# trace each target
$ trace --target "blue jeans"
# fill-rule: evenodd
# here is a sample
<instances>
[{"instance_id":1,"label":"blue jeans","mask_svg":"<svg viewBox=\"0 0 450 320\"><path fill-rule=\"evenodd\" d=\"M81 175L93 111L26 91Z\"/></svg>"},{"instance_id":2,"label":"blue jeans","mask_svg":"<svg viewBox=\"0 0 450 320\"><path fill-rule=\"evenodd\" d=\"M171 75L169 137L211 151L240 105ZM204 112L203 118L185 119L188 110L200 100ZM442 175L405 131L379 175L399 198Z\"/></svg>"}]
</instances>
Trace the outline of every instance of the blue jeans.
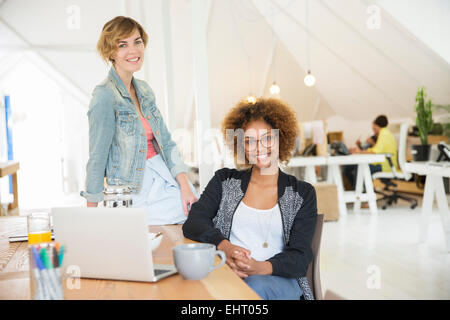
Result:
<instances>
[{"instance_id":1,"label":"blue jeans","mask_svg":"<svg viewBox=\"0 0 450 320\"><path fill-rule=\"evenodd\" d=\"M253 275L243 279L247 284L251 288L264 300L299 300L302 295L302 291L296 279L269 275Z\"/></svg>"}]
</instances>

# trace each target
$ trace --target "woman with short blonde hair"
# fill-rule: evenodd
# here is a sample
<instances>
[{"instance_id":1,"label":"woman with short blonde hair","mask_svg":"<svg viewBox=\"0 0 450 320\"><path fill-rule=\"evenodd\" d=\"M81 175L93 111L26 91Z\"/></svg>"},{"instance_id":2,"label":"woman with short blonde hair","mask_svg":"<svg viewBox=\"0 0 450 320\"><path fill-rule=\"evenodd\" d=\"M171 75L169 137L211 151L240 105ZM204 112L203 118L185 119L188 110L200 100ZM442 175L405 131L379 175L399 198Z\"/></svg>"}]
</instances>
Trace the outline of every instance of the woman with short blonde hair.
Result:
<instances>
[{"instance_id":1,"label":"woman with short blonde hair","mask_svg":"<svg viewBox=\"0 0 450 320\"><path fill-rule=\"evenodd\" d=\"M143 46L146 47L148 42L148 35L140 24L133 19L122 16L118 16L105 24L103 28L99 39L97 43L97 50L104 61L109 62L114 62L111 57L117 49L117 45L120 40L131 34L136 30L139 34L142 40Z\"/></svg>"},{"instance_id":2,"label":"woman with short blonde hair","mask_svg":"<svg viewBox=\"0 0 450 320\"><path fill-rule=\"evenodd\" d=\"M133 193L133 206L146 208L147 213L147 221L149 225L177 224L185 221L190 207L197 199L195 192L186 175L188 168L182 160L176 145L173 141L155 101L155 96L149 85L144 81L134 78L133 74L142 68L148 35L139 23L128 17L118 16L105 24L97 44L97 49L100 55L111 67L107 78L94 89L88 112L89 122L89 160L87 164L86 191L80 192L87 200L87 206L96 206L103 199L104 177L108 185L128 185Z\"/></svg>"}]
</instances>

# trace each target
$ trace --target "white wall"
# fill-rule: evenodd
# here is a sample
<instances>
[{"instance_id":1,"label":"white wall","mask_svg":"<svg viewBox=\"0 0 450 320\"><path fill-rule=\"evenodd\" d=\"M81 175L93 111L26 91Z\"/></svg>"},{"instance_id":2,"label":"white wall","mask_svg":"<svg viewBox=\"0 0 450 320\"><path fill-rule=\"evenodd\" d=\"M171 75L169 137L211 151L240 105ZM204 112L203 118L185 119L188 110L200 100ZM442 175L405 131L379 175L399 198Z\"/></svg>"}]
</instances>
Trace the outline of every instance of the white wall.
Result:
<instances>
[{"instance_id":1,"label":"white wall","mask_svg":"<svg viewBox=\"0 0 450 320\"><path fill-rule=\"evenodd\" d=\"M87 159L88 148L86 143L88 132L86 108L80 101L67 92L60 81L51 77L45 70L45 65L38 66L32 58L26 56L13 68L15 69L0 79L0 92L6 92L10 95L12 112L11 121L13 140L14 159L20 162L20 168L18 172L19 206L23 211L32 208L46 208L59 205L82 204L82 199L79 195L79 191L84 187L85 166Z\"/></svg>"}]
</instances>

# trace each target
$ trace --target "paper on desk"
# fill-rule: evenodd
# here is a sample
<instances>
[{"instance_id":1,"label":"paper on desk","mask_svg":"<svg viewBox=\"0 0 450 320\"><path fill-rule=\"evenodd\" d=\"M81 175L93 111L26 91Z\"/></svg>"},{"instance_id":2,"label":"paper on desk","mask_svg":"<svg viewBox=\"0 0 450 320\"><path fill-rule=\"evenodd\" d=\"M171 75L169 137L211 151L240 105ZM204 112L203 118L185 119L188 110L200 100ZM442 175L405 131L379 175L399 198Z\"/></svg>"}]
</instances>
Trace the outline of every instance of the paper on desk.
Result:
<instances>
[{"instance_id":1,"label":"paper on desk","mask_svg":"<svg viewBox=\"0 0 450 320\"><path fill-rule=\"evenodd\" d=\"M313 130L313 142L318 145L320 145L324 143L324 125L323 121L319 120L317 121L315 121L311 122L312 132Z\"/></svg>"},{"instance_id":2,"label":"paper on desk","mask_svg":"<svg viewBox=\"0 0 450 320\"><path fill-rule=\"evenodd\" d=\"M305 139L311 139L312 137L312 127L311 122L304 122L303 127L304 125L304 131Z\"/></svg>"},{"instance_id":3,"label":"paper on desk","mask_svg":"<svg viewBox=\"0 0 450 320\"><path fill-rule=\"evenodd\" d=\"M311 139L312 138L313 139L313 143L320 145L324 143L324 122L320 120L316 120L318 121L304 122L303 124L304 132L304 136L305 140Z\"/></svg>"}]
</instances>

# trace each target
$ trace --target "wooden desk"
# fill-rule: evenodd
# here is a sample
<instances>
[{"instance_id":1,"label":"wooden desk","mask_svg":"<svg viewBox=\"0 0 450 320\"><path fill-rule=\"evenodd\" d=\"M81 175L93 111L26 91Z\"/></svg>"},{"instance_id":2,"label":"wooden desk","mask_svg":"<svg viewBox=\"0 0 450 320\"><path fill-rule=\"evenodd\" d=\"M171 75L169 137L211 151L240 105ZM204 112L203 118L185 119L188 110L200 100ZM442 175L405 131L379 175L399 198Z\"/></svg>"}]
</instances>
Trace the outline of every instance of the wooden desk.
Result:
<instances>
[{"instance_id":1,"label":"wooden desk","mask_svg":"<svg viewBox=\"0 0 450 320\"><path fill-rule=\"evenodd\" d=\"M422 209L419 230L419 242L423 243L426 241L428 233L429 221L433 206L434 198L436 197L439 212L441 216L441 220L446 241L446 248L449 253L450 251L450 214L447 197L445 191L443 177L450 177L450 166L444 162L440 163L417 162L405 163L405 171L422 175L426 175L425 190L422 205Z\"/></svg>"},{"instance_id":2,"label":"wooden desk","mask_svg":"<svg viewBox=\"0 0 450 320\"><path fill-rule=\"evenodd\" d=\"M12 179L13 189L14 200L13 203L9 204L8 207L8 214L18 214L18 189L17 176L17 172L19 168L19 162L15 161L8 161L6 162L0 162L0 178L5 176L12 175Z\"/></svg>"},{"instance_id":3,"label":"wooden desk","mask_svg":"<svg viewBox=\"0 0 450 320\"><path fill-rule=\"evenodd\" d=\"M201 280L184 280L179 274L171 276L155 283L86 279L81 279L81 289L65 289L65 299L149 299L156 300L169 299L173 300L200 299L212 300L210 299L229 300L234 299L257 300L261 298L253 291L225 264L225 265L212 272L205 278ZM26 242L16 243L8 243L8 235L25 227L26 223L26 217L1 217L0 222L0 300L7 299L30 299L29 284L28 252ZM180 224L172 226L162 226L148 227L151 232L162 231L164 236L161 244L153 254L155 263L173 263L172 248L178 244L194 242L183 237Z\"/></svg>"}]
</instances>

